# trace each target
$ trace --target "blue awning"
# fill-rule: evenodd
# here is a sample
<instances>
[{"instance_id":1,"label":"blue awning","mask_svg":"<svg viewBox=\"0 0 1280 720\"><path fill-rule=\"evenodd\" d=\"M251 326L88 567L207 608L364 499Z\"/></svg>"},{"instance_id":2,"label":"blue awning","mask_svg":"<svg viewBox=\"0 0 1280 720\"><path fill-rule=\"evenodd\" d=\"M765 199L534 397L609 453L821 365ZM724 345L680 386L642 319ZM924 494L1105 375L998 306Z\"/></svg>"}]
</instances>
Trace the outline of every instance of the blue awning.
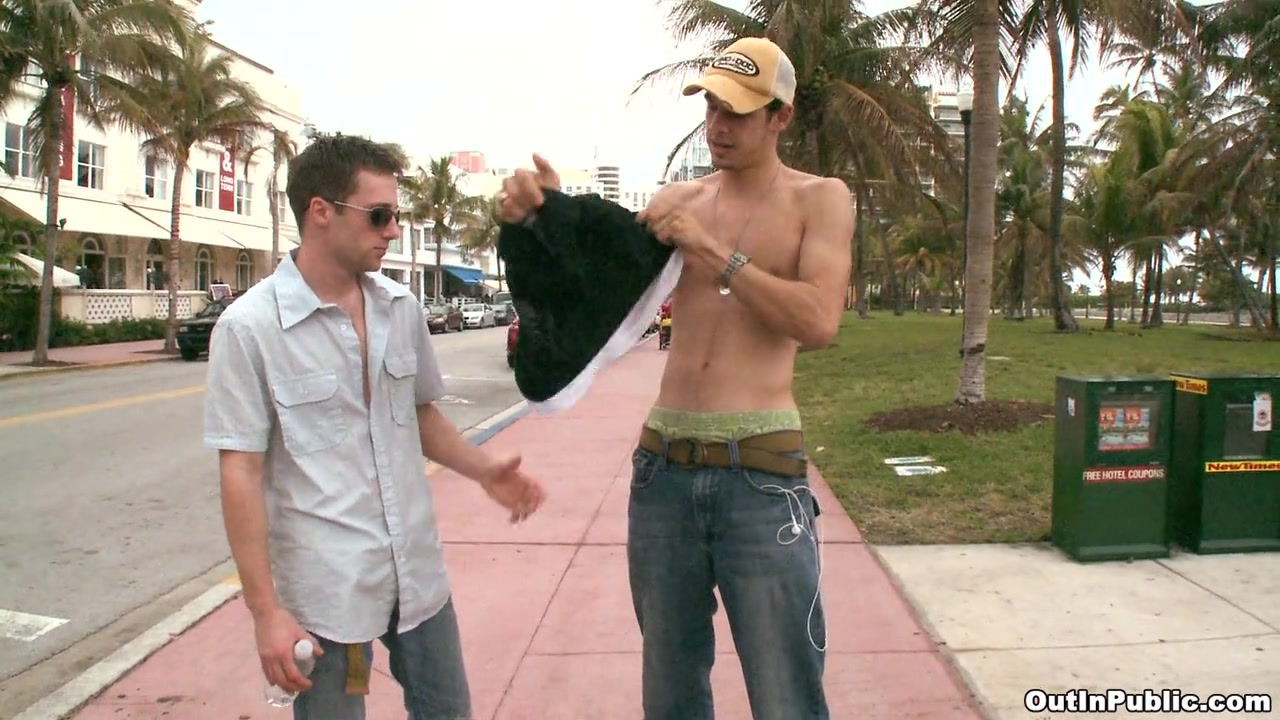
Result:
<instances>
[{"instance_id":1,"label":"blue awning","mask_svg":"<svg viewBox=\"0 0 1280 720\"><path fill-rule=\"evenodd\" d=\"M477 284L482 280L484 275L483 271L477 268L472 268L457 266L451 266L445 265L446 271L466 284Z\"/></svg>"}]
</instances>

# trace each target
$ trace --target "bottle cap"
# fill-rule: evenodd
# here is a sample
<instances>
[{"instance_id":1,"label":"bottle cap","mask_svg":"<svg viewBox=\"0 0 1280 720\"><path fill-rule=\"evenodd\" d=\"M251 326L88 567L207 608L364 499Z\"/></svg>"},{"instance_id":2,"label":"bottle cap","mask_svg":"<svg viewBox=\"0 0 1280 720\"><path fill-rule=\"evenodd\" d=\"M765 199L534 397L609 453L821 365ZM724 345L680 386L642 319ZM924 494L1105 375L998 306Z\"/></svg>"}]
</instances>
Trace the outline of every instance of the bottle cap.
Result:
<instances>
[{"instance_id":1,"label":"bottle cap","mask_svg":"<svg viewBox=\"0 0 1280 720\"><path fill-rule=\"evenodd\" d=\"M313 655L314 649L312 642L309 640L304 639L297 642L294 649L294 656L296 660L303 660L309 658Z\"/></svg>"}]
</instances>

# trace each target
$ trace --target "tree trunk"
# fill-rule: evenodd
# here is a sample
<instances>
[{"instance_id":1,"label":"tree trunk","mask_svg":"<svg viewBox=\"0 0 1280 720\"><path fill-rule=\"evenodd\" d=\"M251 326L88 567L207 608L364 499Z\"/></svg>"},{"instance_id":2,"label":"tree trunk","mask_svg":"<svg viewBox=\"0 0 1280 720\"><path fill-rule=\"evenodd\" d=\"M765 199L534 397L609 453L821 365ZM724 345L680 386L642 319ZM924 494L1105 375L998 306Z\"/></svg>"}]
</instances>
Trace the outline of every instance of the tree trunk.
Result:
<instances>
[{"instance_id":1,"label":"tree trunk","mask_svg":"<svg viewBox=\"0 0 1280 720\"><path fill-rule=\"evenodd\" d=\"M864 287L865 283L866 229L866 221L864 214L863 190L858 188L855 192L855 219L854 256L853 260L852 281L854 288L854 303L860 318L865 319L867 315L867 308Z\"/></svg>"},{"instance_id":2,"label":"tree trunk","mask_svg":"<svg viewBox=\"0 0 1280 720\"><path fill-rule=\"evenodd\" d=\"M995 229L995 194L1000 126L999 98L1000 68L1000 25L999 0L976 0L976 19L973 32L974 48L974 107L972 127L972 145L973 155L968 183L971 211L967 219L966 236L967 255L965 291L965 317L959 385L955 401L959 404L977 404L985 401L985 350L990 317Z\"/></svg>"},{"instance_id":3,"label":"tree trunk","mask_svg":"<svg viewBox=\"0 0 1280 720\"><path fill-rule=\"evenodd\" d=\"M182 186L187 161L186 157L175 159L174 183L171 202L171 225L167 253L167 264L165 276L169 302L166 324L164 352L169 353L177 353L176 338L178 324L177 315L177 295L180 275L179 268L180 246L180 225Z\"/></svg>"},{"instance_id":4,"label":"tree trunk","mask_svg":"<svg viewBox=\"0 0 1280 720\"><path fill-rule=\"evenodd\" d=\"M1270 320L1270 329L1274 332L1280 332L1280 304L1277 297L1277 260L1272 253L1269 276ZM1273 235L1271 242L1273 250L1280 245L1280 239Z\"/></svg>"},{"instance_id":5,"label":"tree trunk","mask_svg":"<svg viewBox=\"0 0 1280 720\"><path fill-rule=\"evenodd\" d=\"M421 305L422 301L420 277L418 258L418 249L419 241L415 240L411 228L409 234L409 240L411 247L410 287L411 293L418 301ZM431 300L435 303L435 297Z\"/></svg>"},{"instance_id":6,"label":"tree trunk","mask_svg":"<svg viewBox=\"0 0 1280 720\"><path fill-rule=\"evenodd\" d=\"M1179 325L1188 325L1190 315L1198 285L1202 257L1201 250L1201 240L1203 229L1197 228L1194 240L1194 253L1196 260L1191 269L1190 285L1187 296L1187 301L1184 306L1182 315L1179 321Z\"/></svg>"},{"instance_id":7,"label":"tree trunk","mask_svg":"<svg viewBox=\"0 0 1280 720\"><path fill-rule=\"evenodd\" d=\"M1115 260L1111 257L1104 257L1103 262L1103 272L1106 312L1106 316L1104 328L1109 331L1114 330L1115 324L1115 296L1113 287L1115 267Z\"/></svg>"},{"instance_id":8,"label":"tree trunk","mask_svg":"<svg viewBox=\"0 0 1280 720\"><path fill-rule=\"evenodd\" d=\"M443 294L443 270L442 259L443 239L442 235L437 235L436 232L441 226L441 221L438 220L433 227L433 233L435 244L434 296L437 301L441 299Z\"/></svg>"},{"instance_id":9,"label":"tree trunk","mask_svg":"<svg viewBox=\"0 0 1280 720\"><path fill-rule=\"evenodd\" d=\"M1153 275L1154 284L1152 309L1149 323L1150 327L1163 327L1163 314L1162 310L1164 289L1163 283L1164 263L1163 249L1159 249L1155 257Z\"/></svg>"},{"instance_id":10,"label":"tree trunk","mask_svg":"<svg viewBox=\"0 0 1280 720\"><path fill-rule=\"evenodd\" d=\"M280 223L278 197L279 193L277 176L280 170L280 163L276 162L273 166L272 176L269 183L269 190L270 200L269 204L272 233L272 239L270 263L268 274L273 273L278 261L279 255Z\"/></svg>"},{"instance_id":11,"label":"tree trunk","mask_svg":"<svg viewBox=\"0 0 1280 720\"><path fill-rule=\"evenodd\" d=\"M1146 328L1148 324L1151 324L1151 289L1155 284L1156 261L1155 258L1147 258L1147 262L1144 266L1142 278L1142 327Z\"/></svg>"},{"instance_id":12,"label":"tree trunk","mask_svg":"<svg viewBox=\"0 0 1280 720\"><path fill-rule=\"evenodd\" d=\"M41 279L36 343L31 363L36 366L43 366L47 364L51 338L54 296L53 295L53 272L56 262L57 253L59 192L60 182L60 168L48 174L48 194L46 204L46 224L44 236L43 264ZM54 152L52 165L57 162L58 154Z\"/></svg>"},{"instance_id":13,"label":"tree trunk","mask_svg":"<svg viewBox=\"0 0 1280 720\"><path fill-rule=\"evenodd\" d=\"M63 157L64 95L62 88L50 87L47 92L52 94L54 106L50 111L49 121L45 127L45 172L47 184L46 217L44 236L43 266L41 275L36 340L32 360L34 367L47 365L51 338L54 296L53 275L57 254L59 200L62 164L73 160Z\"/></svg>"},{"instance_id":14,"label":"tree trunk","mask_svg":"<svg viewBox=\"0 0 1280 720\"><path fill-rule=\"evenodd\" d=\"M1069 291L1065 288L1062 246L1062 227L1064 208L1066 148L1065 91L1065 71L1062 45L1058 26L1055 21L1059 13L1056 9L1051 13L1051 20L1047 38L1052 62L1052 161L1049 230L1049 265L1051 278L1050 299L1056 331L1075 332L1080 329L1068 302Z\"/></svg>"}]
</instances>

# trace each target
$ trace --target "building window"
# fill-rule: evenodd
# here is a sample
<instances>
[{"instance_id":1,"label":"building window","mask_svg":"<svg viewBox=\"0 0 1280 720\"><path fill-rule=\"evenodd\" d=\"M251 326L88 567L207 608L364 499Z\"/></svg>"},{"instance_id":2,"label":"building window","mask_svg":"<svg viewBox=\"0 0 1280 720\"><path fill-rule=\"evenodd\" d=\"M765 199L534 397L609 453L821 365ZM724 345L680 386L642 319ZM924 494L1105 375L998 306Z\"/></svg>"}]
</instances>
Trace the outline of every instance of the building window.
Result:
<instances>
[{"instance_id":1,"label":"building window","mask_svg":"<svg viewBox=\"0 0 1280 720\"><path fill-rule=\"evenodd\" d=\"M236 268L236 290L243 291L249 289L252 285L252 260L247 252L242 251L237 255Z\"/></svg>"},{"instance_id":2,"label":"building window","mask_svg":"<svg viewBox=\"0 0 1280 720\"><path fill-rule=\"evenodd\" d=\"M109 289L125 289L128 287L127 278L127 259L125 256L112 254L107 256L107 266L106 287Z\"/></svg>"},{"instance_id":3,"label":"building window","mask_svg":"<svg viewBox=\"0 0 1280 720\"><path fill-rule=\"evenodd\" d=\"M85 238L81 244L81 253L77 268L77 273L80 278L82 287L89 289L99 289L103 287L106 276L106 255L99 242L96 238Z\"/></svg>"},{"instance_id":4,"label":"building window","mask_svg":"<svg viewBox=\"0 0 1280 720\"><path fill-rule=\"evenodd\" d=\"M153 198L167 198L169 194L168 184L169 180L169 169L167 163L149 154L144 159L144 174L143 191L146 196Z\"/></svg>"},{"instance_id":5,"label":"building window","mask_svg":"<svg viewBox=\"0 0 1280 720\"><path fill-rule=\"evenodd\" d=\"M292 218L292 213L289 204L286 191L277 191L277 207L278 219L282 222Z\"/></svg>"},{"instance_id":6,"label":"building window","mask_svg":"<svg viewBox=\"0 0 1280 720\"><path fill-rule=\"evenodd\" d=\"M205 170L195 170L195 206L205 208L212 208L214 200L215 177L213 173Z\"/></svg>"},{"instance_id":7,"label":"building window","mask_svg":"<svg viewBox=\"0 0 1280 720\"><path fill-rule=\"evenodd\" d=\"M213 263L211 251L206 247L201 247L197 250L195 259L196 281L196 289L202 291L208 291L212 280Z\"/></svg>"},{"instance_id":8,"label":"building window","mask_svg":"<svg viewBox=\"0 0 1280 720\"><path fill-rule=\"evenodd\" d=\"M235 192L235 213L242 215L251 215L251 208L252 184L246 181L241 180L237 180Z\"/></svg>"},{"instance_id":9,"label":"building window","mask_svg":"<svg viewBox=\"0 0 1280 720\"><path fill-rule=\"evenodd\" d=\"M6 123L4 162L8 172L18 177L35 178L37 174L37 159L34 153L30 132L26 126L13 123Z\"/></svg>"},{"instance_id":10,"label":"building window","mask_svg":"<svg viewBox=\"0 0 1280 720\"><path fill-rule=\"evenodd\" d=\"M421 228L411 227L410 232L410 237L411 247L416 247L420 249L425 249L425 245L423 243L424 235Z\"/></svg>"},{"instance_id":11,"label":"building window","mask_svg":"<svg viewBox=\"0 0 1280 720\"><path fill-rule=\"evenodd\" d=\"M165 290L165 248L161 241L154 239L148 244L145 263L145 284L147 290Z\"/></svg>"},{"instance_id":12,"label":"building window","mask_svg":"<svg viewBox=\"0 0 1280 720\"><path fill-rule=\"evenodd\" d=\"M104 186L105 164L105 146L81 140L78 144L77 169L77 186L101 190Z\"/></svg>"}]
</instances>

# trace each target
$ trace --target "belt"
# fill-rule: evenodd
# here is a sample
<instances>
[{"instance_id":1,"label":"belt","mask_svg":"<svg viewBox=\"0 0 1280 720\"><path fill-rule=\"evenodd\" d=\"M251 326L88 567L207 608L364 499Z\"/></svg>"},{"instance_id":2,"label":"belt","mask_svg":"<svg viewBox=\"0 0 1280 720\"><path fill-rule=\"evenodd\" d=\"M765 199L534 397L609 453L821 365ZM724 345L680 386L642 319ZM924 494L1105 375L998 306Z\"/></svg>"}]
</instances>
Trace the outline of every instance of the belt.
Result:
<instances>
[{"instance_id":1,"label":"belt","mask_svg":"<svg viewBox=\"0 0 1280 720\"><path fill-rule=\"evenodd\" d=\"M744 468L786 477L801 477L807 474L808 462L806 458L789 456L784 453L804 451L802 432L791 430L785 430L748 437L738 441L739 465ZM666 459L680 466L702 466L728 468L733 467L728 442L706 442L694 439L681 438L667 441ZM663 454L663 438L657 431L645 426L640 434L639 447L659 455Z\"/></svg>"}]
</instances>

